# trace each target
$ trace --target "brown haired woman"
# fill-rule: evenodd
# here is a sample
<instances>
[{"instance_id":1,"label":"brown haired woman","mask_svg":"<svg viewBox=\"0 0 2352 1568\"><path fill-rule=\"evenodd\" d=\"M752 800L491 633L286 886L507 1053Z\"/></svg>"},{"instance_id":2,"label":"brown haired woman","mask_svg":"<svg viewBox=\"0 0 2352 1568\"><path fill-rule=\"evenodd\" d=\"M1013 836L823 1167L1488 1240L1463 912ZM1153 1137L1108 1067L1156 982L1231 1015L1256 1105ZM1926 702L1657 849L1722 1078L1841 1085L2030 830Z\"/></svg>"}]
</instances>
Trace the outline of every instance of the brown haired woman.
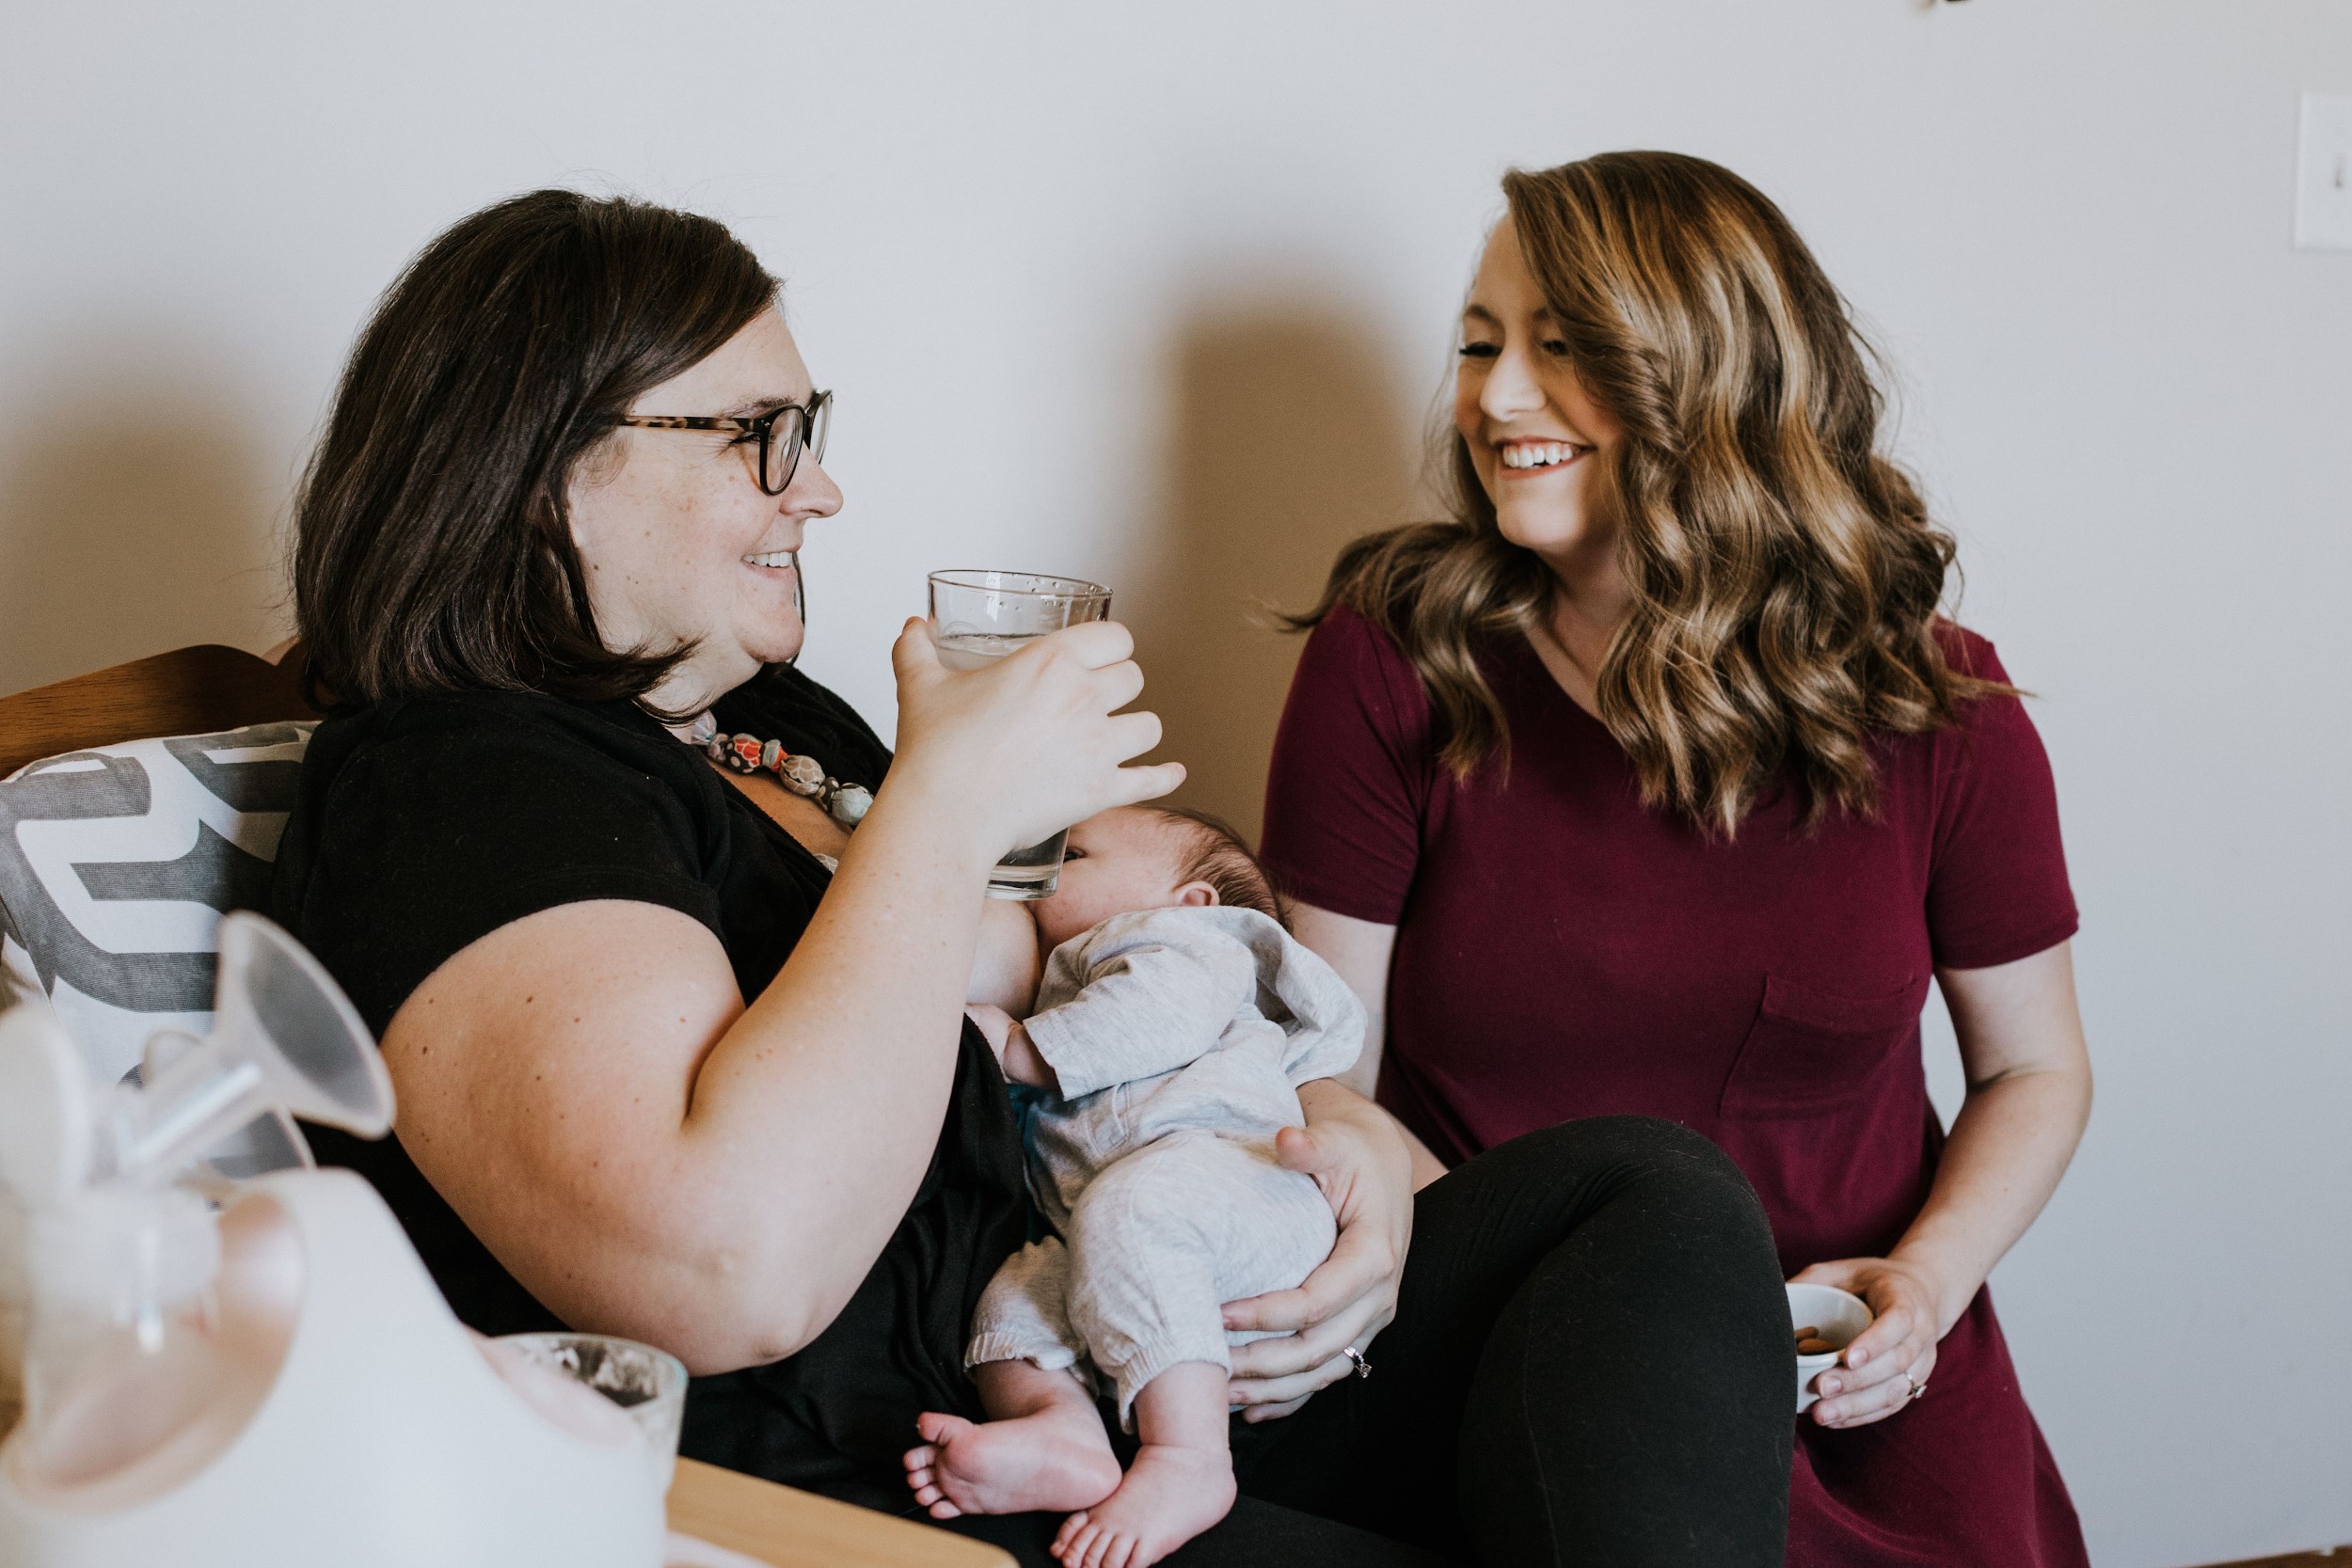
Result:
<instances>
[{"instance_id":1,"label":"brown haired woman","mask_svg":"<svg viewBox=\"0 0 2352 1568\"><path fill-rule=\"evenodd\" d=\"M846 704L790 666L803 641L799 550L842 497L820 465L825 412L756 259L715 222L654 207L545 190L465 218L411 263L357 344L297 510L296 610L313 672L341 704L311 743L275 874L275 911L334 971L377 1032L400 1099L395 1142L319 1141L384 1192L461 1317L488 1333L566 1324L650 1339L690 1365L685 1452L874 1506L915 1513L902 1461L923 1411L983 1415L962 1357L978 1292L1033 1224L1005 1081L965 1008L981 924L986 872L1006 848L1174 785L1181 768L1121 767L1158 739L1151 715L1117 713L1142 687L1122 626L1080 626L977 673L944 669L917 622L896 645L899 724L895 756ZM1681 1128L1629 1117L1535 1133L1410 1195L1409 1143L1388 1116L1330 1080L1301 1086L1308 1126L1282 1133L1279 1157L1324 1183L1341 1241L1299 1289L1228 1305L1231 1327L1277 1331L1232 1353L1239 1503L1171 1561L1367 1565L1453 1559L1761 1567L1778 1562L1786 1512L1790 1349L1765 1217L1729 1161ZM724 771L696 740L698 716L814 764L809 777ZM1059 1513L955 1520L1041 1564Z\"/></svg>"},{"instance_id":2,"label":"brown haired woman","mask_svg":"<svg viewBox=\"0 0 2352 1568\"><path fill-rule=\"evenodd\" d=\"M1791 1563L2080 1565L2085 1552L2068 1494L2021 1395L1983 1281L2051 1195L2084 1129L2091 1089L2066 943L2076 927L2045 755L1989 643L1937 616L1954 546L1877 445L1882 404L1843 304L1778 209L1736 175L1693 158L1637 151L1505 178L1509 213L1489 240L1464 313L1452 446L1457 517L1368 538L1343 555L1295 679L1272 766L1263 855L1300 908L1296 927L1386 1018L1378 1099L1449 1163L1568 1118L1628 1111L1681 1121L1732 1154L1766 1203L1785 1271L1863 1295L1877 1320L1820 1384L1794 1464ZM1969 1092L1947 1139L1926 1098L1917 1027L1931 972L1954 1016Z\"/></svg>"}]
</instances>

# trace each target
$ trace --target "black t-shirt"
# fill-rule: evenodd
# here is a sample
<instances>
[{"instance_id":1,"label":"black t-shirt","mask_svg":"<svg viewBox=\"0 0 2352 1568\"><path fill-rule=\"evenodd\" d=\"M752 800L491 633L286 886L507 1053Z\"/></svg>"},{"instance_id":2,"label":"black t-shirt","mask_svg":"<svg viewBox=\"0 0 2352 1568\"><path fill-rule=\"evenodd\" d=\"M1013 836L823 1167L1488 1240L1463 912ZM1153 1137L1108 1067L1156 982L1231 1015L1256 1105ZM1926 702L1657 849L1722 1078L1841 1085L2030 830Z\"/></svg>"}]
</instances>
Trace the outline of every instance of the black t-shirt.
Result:
<instances>
[{"instance_id":1,"label":"black t-shirt","mask_svg":"<svg viewBox=\"0 0 2352 1568\"><path fill-rule=\"evenodd\" d=\"M762 992L797 943L831 878L824 865L633 704L578 705L532 695L483 692L391 700L321 724L304 761L300 798L282 839L272 893L275 916L320 957L378 1035L421 981L456 952L513 920L572 901L624 898L678 910L705 924L722 942L746 1000ZM925 1408L981 1416L961 1360L974 1305L997 1264L1026 1239L1030 1221L1018 1135L1002 1078L982 1037L966 1023L951 1101L929 1170L910 1211L839 1318L792 1358L692 1383L681 1449L694 1457L898 1511L910 1505L898 1461ZM461 1320L492 1335L561 1326L467 1229L392 1137L373 1144L317 1128L312 1140L323 1162L358 1169L384 1195ZM850 706L795 670L774 666L718 704L720 728L776 738L846 782L879 787L890 755Z\"/></svg>"}]
</instances>

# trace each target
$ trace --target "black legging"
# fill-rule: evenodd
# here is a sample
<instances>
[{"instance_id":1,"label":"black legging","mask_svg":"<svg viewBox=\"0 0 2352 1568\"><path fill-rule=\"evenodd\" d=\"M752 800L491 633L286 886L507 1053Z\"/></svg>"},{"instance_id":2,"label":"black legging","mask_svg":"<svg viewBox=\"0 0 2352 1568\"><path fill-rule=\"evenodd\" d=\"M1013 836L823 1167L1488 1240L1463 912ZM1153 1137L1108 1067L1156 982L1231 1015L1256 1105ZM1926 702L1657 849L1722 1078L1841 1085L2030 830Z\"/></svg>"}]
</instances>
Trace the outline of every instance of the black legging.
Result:
<instances>
[{"instance_id":1,"label":"black legging","mask_svg":"<svg viewBox=\"0 0 2352 1568\"><path fill-rule=\"evenodd\" d=\"M1227 1519L1168 1559L1169 1568L1476 1563L1763 1568L1782 1562L1793 1426L1794 1349L1767 1219L1742 1176L1710 1143L1678 1126L1643 1117L1586 1119L1524 1136L1465 1164L1420 1194L1396 1320L1368 1351L1375 1374L1329 1386L1288 1419L1232 1429L1242 1497ZM1057 1514L960 1519L947 1528L1006 1546L1025 1564L1045 1566Z\"/></svg>"}]
</instances>

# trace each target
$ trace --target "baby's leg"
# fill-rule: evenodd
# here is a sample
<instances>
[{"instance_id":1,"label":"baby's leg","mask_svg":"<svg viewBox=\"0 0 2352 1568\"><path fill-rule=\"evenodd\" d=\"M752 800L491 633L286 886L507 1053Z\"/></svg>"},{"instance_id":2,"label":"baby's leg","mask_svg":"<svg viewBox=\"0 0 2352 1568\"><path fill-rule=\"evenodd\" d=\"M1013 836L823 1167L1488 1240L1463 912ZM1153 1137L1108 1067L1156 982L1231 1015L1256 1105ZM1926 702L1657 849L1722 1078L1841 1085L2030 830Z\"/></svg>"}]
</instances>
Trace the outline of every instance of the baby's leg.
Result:
<instances>
[{"instance_id":1,"label":"baby's leg","mask_svg":"<svg viewBox=\"0 0 2352 1568\"><path fill-rule=\"evenodd\" d=\"M1297 1285L1330 1251L1335 1227L1330 1207L1311 1179L1279 1167L1268 1150L1198 1130L1179 1131L1114 1162L1089 1185L1070 1217L1068 1260L1073 1275L1065 1297L1068 1323L1097 1370L1115 1386L1120 1417L1132 1429L1129 1402L1163 1370L1184 1361L1231 1366L1222 1303Z\"/></svg>"},{"instance_id":2,"label":"baby's leg","mask_svg":"<svg viewBox=\"0 0 2352 1568\"><path fill-rule=\"evenodd\" d=\"M1085 1508L1104 1498L1119 1482L1120 1470L1102 1422L1075 1364L1075 1350L1062 1305L1070 1269L1061 1243L1049 1239L1012 1255L991 1280L975 1313L975 1337L967 1354L989 1422L977 1423L949 1413L925 1412L916 1422L923 1443L903 1454L910 1488L933 1517Z\"/></svg>"},{"instance_id":3,"label":"baby's leg","mask_svg":"<svg viewBox=\"0 0 2352 1568\"><path fill-rule=\"evenodd\" d=\"M1054 1548L1066 1568L1145 1568L1223 1517L1236 1494L1226 1437L1228 1353L1222 1302L1295 1284L1330 1250L1330 1209L1311 1180L1278 1167L1266 1151L1196 1131L1175 1133L1116 1162L1087 1189L1070 1221L1073 1280L1067 1297L1070 1317L1097 1368L1116 1385L1123 1414L1130 1401L1143 1449L1111 1498L1067 1522Z\"/></svg>"},{"instance_id":4,"label":"baby's leg","mask_svg":"<svg viewBox=\"0 0 2352 1568\"><path fill-rule=\"evenodd\" d=\"M1083 1509L1102 1500L1120 1484L1120 1473L1099 1412L1073 1370L1048 1370L1025 1360L987 1362L973 1370L990 1421L978 1424L950 1414L928 1412L918 1418L917 1428L926 1442L904 1454L910 1487L933 1518L947 1519L962 1513L1001 1513Z\"/></svg>"},{"instance_id":5,"label":"baby's leg","mask_svg":"<svg viewBox=\"0 0 2352 1568\"><path fill-rule=\"evenodd\" d=\"M1236 1486L1228 1443L1227 1369L1209 1362L1184 1362L1168 1368L1138 1392L1133 1404L1142 1448L1109 1498L1067 1519L1051 1548L1066 1568L1146 1568L1222 1519L1235 1499Z\"/></svg>"}]
</instances>

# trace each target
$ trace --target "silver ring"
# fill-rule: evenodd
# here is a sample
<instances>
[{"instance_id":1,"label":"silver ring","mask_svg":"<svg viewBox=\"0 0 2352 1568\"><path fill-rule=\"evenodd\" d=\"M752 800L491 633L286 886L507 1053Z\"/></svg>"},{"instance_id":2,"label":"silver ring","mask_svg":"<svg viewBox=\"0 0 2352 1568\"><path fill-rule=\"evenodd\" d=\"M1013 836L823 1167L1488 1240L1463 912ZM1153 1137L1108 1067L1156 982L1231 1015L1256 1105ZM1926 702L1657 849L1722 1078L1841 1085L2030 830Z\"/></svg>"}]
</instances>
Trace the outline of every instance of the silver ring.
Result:
<instances>
[{"instance_id":1,"label":"silver ring","mask_svg":"<svg viewBox=\"0 0 2352 1568\"><path fill-rule=\"evenodd\" d=\"M1911 1391L1907 1402L1922 1398L1927 1390L1927 1380L1914 1378L1907 1370L1905 1373L1906 1380L1911 1386Z\"/></svg>"},{"instance_id":2,"label":"silver ring","mask_svg":"<svg viewBox=\"0 0 2352 1568\"><path fill-rule=\"evenodd\" d=\"M1357 1347L1351 1345L1344 1348L1343 1354L1351 1364L1354 1376L1359 1379L1370 1377L1373 1370L1369 1361Z\"/></svg>"}]
</instances>

